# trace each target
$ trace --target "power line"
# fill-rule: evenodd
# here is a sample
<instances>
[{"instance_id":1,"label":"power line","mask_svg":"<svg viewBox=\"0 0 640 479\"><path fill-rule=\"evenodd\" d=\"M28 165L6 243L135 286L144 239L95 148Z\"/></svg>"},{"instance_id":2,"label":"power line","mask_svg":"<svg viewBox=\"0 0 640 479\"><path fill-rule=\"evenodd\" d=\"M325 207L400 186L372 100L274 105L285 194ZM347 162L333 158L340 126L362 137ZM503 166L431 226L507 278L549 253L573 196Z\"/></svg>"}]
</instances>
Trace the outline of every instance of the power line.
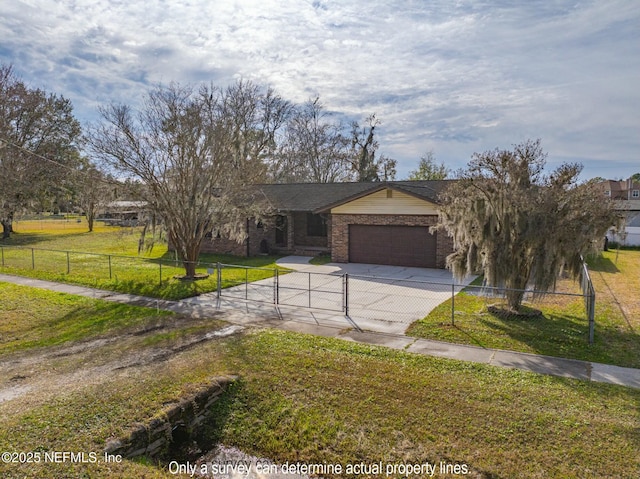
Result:
<instances>
[{"instance_id":1,"label":"power line","mask_svg":"<svg viewBox=\"0 0 640 479\"><path fill-rule=\"evenodd\" d=\"M17 148L35 157L56 165L57 166L64 168L76 174L90 175L89 171L74 168L42 155L34 152L22 146L16 144L4 138L0 138L0 152L7 145ZM104 174L96 180L106 184L121 186L121 183Z\"/></svg>"},{"instance_id":2,"label":"power line","mask_svg":"<svg viewBox=\"0 0 640 479\"><path fill-rule=\"evenodd\" d=\"M22 146L16 144L10 141L5 138L0 138L0 150L4 149L5 145L9 145L13 147L21 150L31 155L66 169L76 172L77 170L67 165L61 163L57 161L46 157L40 154L34 152Z\"/></svg>"}]
</instances>

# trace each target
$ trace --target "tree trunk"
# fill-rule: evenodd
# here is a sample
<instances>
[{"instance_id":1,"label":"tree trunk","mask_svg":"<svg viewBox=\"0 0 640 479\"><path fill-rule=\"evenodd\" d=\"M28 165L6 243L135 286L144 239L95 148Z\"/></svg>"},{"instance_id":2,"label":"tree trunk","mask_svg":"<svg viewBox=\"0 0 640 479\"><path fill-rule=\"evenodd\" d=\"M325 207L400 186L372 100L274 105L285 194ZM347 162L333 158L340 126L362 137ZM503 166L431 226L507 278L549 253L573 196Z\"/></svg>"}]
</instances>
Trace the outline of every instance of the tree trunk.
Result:
<instances>
[{"instance_id":1,"label":"tree trunk","mask_svg":"<svg viewBox=\"0 0 640 479\"><path fill-rule=\"evenodd\" d=\"M13 219L13 212L9 212L6 217L1 219L0 222L2 225L3 231L2 235L2 239L6 239L10 238L10 235L13 231L12 223Z\"/></svg>"},{"instance_id":2,"label":"tree trunk","mask_svg":"<svg viewBox=\"0 0 640 479\"><path fill-rule=\"evenodd\" d=\"M86 206L85 211L85 215L88 223L88 227L89 233L93 231L96 208L94 201L90 200Z\"/></svg>"},{"instance_id":3,"label":"tree trunk","mask_svg":"<svg viewBox=\"0 0 640 479\"><path fill-rule=\"evenodd\" d=\"M524 295L524 290L520 290L508 289L506 293L507 302L509 310L516 312L520 310L521 305Z\"/></svg>"},{"instance_id":4,"label":"tree trunk","mask_svg":"<svg viewBox=\"0 0 640 479\"><path fill-rule=\"evenodd\" d=\"M183 265L185 269L185 274L188 279L193 279L196 274L196 265L198 260L200 249L200 243L189 245L186 249L186 256L183 260Z\"/></svg>"},{"instance_id":5,"label":"tree trunk","mask_svg":"<svg viewBox=\"0 0 640 479\"><path fill-rule=\"evenodd\" d=\"M526 288L529 283L529 279L531 275L531 271L528 265L514 264L514 269L515 267L519 273L508 279L505 284L506 288L506 297L509 310L516 312L520 311Z\"/></svg>"},{"instance_id":6,"label":"tree trunk","mask_svg":"<svg viewBox=\"0 0 640 479\"><path fill-rule=\"evenodd\" d=\"M1 222L3 229L2 236L2 240L10 238L11 228L11 223L4 219Z\"/></svg>"},{"instance_id":7,"label":"tree trunk","mask_svg":"<svg viewBox=\"0 0 640 479\"><path fill-rule=\"evenodd\" d=\"M183 263L185 270L185 274L187 278L192 279L195 277L196 271L196 263L192 261L184 261Z\"/></svg>"}]
</instances>

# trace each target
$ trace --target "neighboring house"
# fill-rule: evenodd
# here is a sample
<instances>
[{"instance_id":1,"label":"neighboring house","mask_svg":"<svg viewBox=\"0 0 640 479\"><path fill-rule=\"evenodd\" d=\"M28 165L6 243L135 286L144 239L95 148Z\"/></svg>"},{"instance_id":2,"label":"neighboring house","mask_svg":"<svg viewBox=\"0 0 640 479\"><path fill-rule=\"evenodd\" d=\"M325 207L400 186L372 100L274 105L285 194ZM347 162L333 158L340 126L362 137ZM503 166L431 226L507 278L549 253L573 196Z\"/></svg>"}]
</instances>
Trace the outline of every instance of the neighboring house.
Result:
<instances>
[{"instance_id":1,"label":"neighboring house","mask_svg":"<svg viewBox=\"0 0 640 479\"><path fill-rule=\"evenodd\" d=\"M421 267L444 268L446 256L453 251L452 239L442 232L430 233L429 228L438 222L438 195L451 181L436 181L402 181L367 183L283 184L260 185L260 189L273 210L271 218L263 223L247 220L247 240L242 244L226 239L213 230L211 237L203 245L203 252L226 253L247 256L270 253L314 255L323 253L331 255L332 261L366 263Z\"/></svg>"},{"instance_id":2,"label":"neighboring house","mask_svg":"<svg viewBox=\"0 0 640 479\"><path fill-rule=\"evenodd\" d=\"M602 189L605 195L613 200L633 200L640 201L640 183L630 179L624 180L606 180L600 183Z\"/></svg>"},{"instance_id":3,"label":"neighboring house","mask_svg":"<svg viewBox=\"0 0 640 479\"><path fill-rule=\"evenodd\" d=\"M640 183L630 179L624 180L606 180L600 183L605 196L609 197L615 201L615 208L624 218L624 231L618 233L611 229L607 235L609 241L628 246L640 246Z\"/></svg>"},{"instance_id":4,"label":"neighboring house","mask_svg":"<svg viewBox=\"0 0 640 479\"><path fill-rule=\"evenodd\" d=\"M103 212L97 220L109 225L132 226L137 225L140 218L147 209L147 201L138 201L118 200L107 203L103 208Z\"/></svg>"}]
</instances>

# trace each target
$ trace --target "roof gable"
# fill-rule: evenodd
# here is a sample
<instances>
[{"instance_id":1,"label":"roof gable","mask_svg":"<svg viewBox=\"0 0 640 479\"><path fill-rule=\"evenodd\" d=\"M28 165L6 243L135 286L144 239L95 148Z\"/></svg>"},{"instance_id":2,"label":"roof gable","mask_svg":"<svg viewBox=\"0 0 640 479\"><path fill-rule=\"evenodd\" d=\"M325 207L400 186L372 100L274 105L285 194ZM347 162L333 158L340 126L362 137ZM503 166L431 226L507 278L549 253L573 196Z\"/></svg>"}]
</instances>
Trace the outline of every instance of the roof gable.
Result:
<instances>
[{"instance_id":1,"label":"roof gable","mask_svg":"<svg viewBox=\"0 0 640 479\"><path fill-rule=\"evenodd\" d=\"M438 204L430 199L407 192L400 189L389 186L366 194L332 207L329 211L333 214L354 214L377 215L381 214L388 215L438 215Z\"/></svg>"},{"instance_id":2,"label":"roof gable","mask_svg":"<svg viewBox=\"0 0 640 479\"><path fill-rule=\"evenodd\" d=\"M424 181L362 182L342 183L312 183L270 184L260 185L260 189L271 206L278 211L302 211L327 212L332 208L384 189L389 189L401 191L407 194L433 203L437 203L438 194L446 188L453 180L426 180Z\"/></svg>"}]
</instances>

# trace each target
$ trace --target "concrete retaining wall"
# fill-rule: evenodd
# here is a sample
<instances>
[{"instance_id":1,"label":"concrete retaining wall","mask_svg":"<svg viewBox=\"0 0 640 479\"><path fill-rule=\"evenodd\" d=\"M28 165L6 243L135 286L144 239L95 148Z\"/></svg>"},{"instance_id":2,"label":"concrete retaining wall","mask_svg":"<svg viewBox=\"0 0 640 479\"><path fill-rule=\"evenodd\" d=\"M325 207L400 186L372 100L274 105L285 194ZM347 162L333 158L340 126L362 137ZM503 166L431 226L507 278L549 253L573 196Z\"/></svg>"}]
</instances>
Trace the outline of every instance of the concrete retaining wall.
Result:
<instances>
[{"instance_id":1,"label":"concrete retaining wall","mask_svg":"<svg viewBox=\"0 0 640 479\"><path fill-rule=\"evenodd\" d=\"M164 409L147 423L138 425L125 437L108 441L104 452L113 455L119 455L126 458L131 458L140 456L157 457L167 453L178 438L174 437L178 434L193 436L197 434L199 428L208 417L210 408L237 378L234 376L216 377L209 386L204 387L195 393Z\"/></svg>"}]
</instances>

